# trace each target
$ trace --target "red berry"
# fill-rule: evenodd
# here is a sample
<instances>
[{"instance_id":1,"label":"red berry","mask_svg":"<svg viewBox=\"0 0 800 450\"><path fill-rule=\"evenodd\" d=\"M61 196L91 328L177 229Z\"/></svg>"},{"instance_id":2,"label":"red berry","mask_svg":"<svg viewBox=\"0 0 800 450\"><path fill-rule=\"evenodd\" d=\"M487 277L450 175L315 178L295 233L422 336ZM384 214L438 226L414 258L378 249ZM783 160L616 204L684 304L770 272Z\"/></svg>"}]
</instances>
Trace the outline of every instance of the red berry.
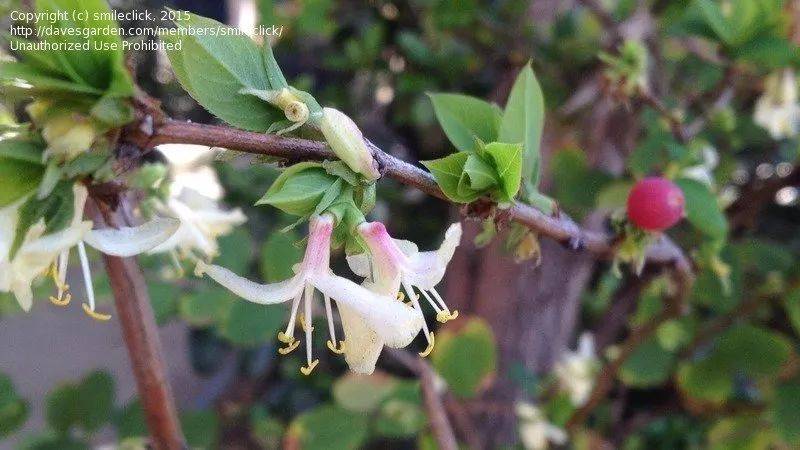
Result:
<instances>
[{"instance_id":1,"label":"red berry","mask_svg":"<svg viewBox=\"0 0 800 450\"><path fill-rule=\"evenodd\" d=\"M657 177L648 177L637 182L632 189L627 200L627 215L630 222L642 229L649 231L662 231L675 225L684 216L685 208L685 201L684 196L680 188L668 179Z\"/></svg>"}]
</instances>

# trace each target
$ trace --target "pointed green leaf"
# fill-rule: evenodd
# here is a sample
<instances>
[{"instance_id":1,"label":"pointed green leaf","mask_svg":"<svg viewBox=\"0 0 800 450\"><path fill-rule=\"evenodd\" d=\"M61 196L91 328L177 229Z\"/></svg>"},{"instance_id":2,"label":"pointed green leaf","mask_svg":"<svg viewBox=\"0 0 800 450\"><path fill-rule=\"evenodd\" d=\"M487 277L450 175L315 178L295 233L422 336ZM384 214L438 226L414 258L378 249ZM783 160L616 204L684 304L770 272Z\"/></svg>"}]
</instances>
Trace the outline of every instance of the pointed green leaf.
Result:
<instances>
[{"instance_id":1,"label":"pointed green leaf","mask_svg":"<svg viewBox=\"0 0 800 450\"><path fill-rule=\"evenodd\" d=\"M507 143L522 143L524 153L522 174L526 190L533 192L538 187L540 152L540 144L544 120L544 101L541 88L529 62L519 73L510 93L502 118L498 140Z\"/></svg>"},{"instance_id":2,"label":"pointed green leaf","mask_svg":"<svg viewBox=\"0 0 800 450\"><path fill-rule=\"evenodd\" d=\"M7 206L21 199L35 190L42 178L44 173L44 167L39 164L32 163L16 159L12 159L0 157L0 207Z\"/></svg>"},{"instance_id":3,"label":"pointed green leaf","mask_svg":"<svg viewBox=\"0 0 800 450\"><path fill-rule=\"evenodd\" d=\"M710 237L717 239L724 239L728 231L728 223L718 203L716 198L706 185L695 180L687 179L679 179L674 182L682 189L685 198L687 219L693 226Z\"/></svg>"},{"instance_id":4,"label":"pointed green leaf","mask_svg":"<svg viewBox=\"0 0 800 450\"><path fill-rule=\"evenodd\" d=\"M437 183L447 197L451 200L458 203L468 203L480 197L481 193L476 191L463 195L459 193L459 184L461 181L465 164L469 154L465 152L458 152L439 159L422 162L431 172Z\"/></svg>"},{"instance_id":5,"label":"pointed green leaf","mask_svg":"<svg viewBox=\"0 0 800 450\"><path fill-rule=\"evenodd\" d=\"M477 191L481 191L497 184L498 182L496 176L494 167L475 154L473 154L468 156L464 166L464 172L468 177L470 182L469 184L472 189Z\"/></svg>"},{"instance_id":6,"label":"pointed green leaf","mask_svg":"<svg viewBox=\"0 0 800 450\"><path fill-rule=\"evenodd\" d=\"M325 171L320 164L312 163L300 163L284 171L277 179L256 205L269 204L291 214L303 217L310 215L316 208L327 192L338 179Z\"/></svg>"},{"instance_id":7,"label":"pointed green leaf","mask_svg":"<svg viewBox=\"0 0 800 450\"><path fill-rule=\"evenodd\" d=\"M522 172L522 150L523 148L521 144L510 144L494 142L486 145L485 152L492 160L495 168L497 177L500 181L500 188L498 192L498 200L505 202L510 202L516 195L520 188Z\"/></svg>"},{"instance_id":8,"label":"pointed green leaf","mask_svg":"<svg viewBox=\"0 0 800 450\"><path fill-rule=\"evenodd\" d=\"M429 95L438 121L450 141L460 151L472 151L475 146L474 137L478 138L485 142L491 142L497 139L500 122L500 114L497 107L481 99L458 94L438 93Z\"/></svg>"}]
</instances>

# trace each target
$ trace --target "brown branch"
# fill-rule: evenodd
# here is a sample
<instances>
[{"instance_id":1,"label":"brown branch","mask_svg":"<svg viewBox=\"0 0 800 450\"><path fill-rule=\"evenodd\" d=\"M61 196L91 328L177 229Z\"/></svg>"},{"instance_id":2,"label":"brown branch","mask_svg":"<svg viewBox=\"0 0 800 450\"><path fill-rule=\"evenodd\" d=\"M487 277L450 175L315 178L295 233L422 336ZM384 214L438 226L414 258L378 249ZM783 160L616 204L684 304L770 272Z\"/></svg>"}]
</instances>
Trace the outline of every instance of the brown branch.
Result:
<instances>
[{"instance_id":1,"label":"brown branch","mask_svg":"<svg viewBox=\"0 0 800 450\"><path fill-rule=\"evenodd\" d=\"M103 254L103 256L112 289L118 315L149 431L151 436L150 443L155 450L180 450L187 449L180 426L174 401L168 381L159 335L143 275L135 258L121 258ZM107 206L95 201L96 221L114 227L120 226L117 219Z\"/></svg>"},{"instance_id":2,"label":"brown branch","mask_svg":"<svg viewBox=\"0 0 800 450\"><path fill-rule=\"evenodd\" d=\"M173 143L196 144L213 147L221 147L244 152L281 158L290 162L313 160L336 159L334 155L323 142L244 131L224 126L198 124L166 119L161 124L154 124L145 131L140 127L128 130L123 138L146 150L160 144ZM507 218L526 226L541 235L547 236L574 249L583 249L601 257L610 258L615 250L615 238L607 234L583 230L564 213L556 217L547 215L528 205L516 203L510 208L499 212ZM390 155L370 143L370 147L377 162L382 175L441 199L446 197L430 174L423 169ZM681 249L667 237L663 237L647 250L647 263L658 265L672 265L691 276L691 265Z\"/></svg>"},{"instance_id":3,"label":"brown branch","mask_svg":"<svg viewBox=\"0 0 800 450\"><path fill-rule=\"evenodd\" d=\"M612 388L621 367L642 343L651 338L662 324L683 314L685 301L691 290L692 278L686 279L680 278L680 272L676 272L673 278L676 284L675 294L670 296L667 300L663 310L656 316L631 332L627 339L621 345L618 355L606 364L602 368L587 403L573 413L567 424L568 429L573 430L581 426L588 418L591 413L606 397Z\"/></svg>"}]
</instances>

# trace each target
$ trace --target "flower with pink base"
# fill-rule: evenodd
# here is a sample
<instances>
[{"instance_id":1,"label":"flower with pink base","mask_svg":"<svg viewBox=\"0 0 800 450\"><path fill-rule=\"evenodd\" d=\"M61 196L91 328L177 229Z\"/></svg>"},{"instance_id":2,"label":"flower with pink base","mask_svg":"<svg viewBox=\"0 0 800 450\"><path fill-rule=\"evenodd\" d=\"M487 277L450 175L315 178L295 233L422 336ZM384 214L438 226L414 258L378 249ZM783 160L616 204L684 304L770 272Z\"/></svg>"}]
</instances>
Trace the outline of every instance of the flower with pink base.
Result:
<instances>
[{"instance_id":1,"label":"flower with pink base","mask_svg":"<svg viewBox=\"0 0 800 450\"><path fill-rule=\"evenodd\" d=\"M440 282L461 238L461 227L459 223L451 225L447 231L442 246L436 251L420 252L415 244L409 241L392 239L383 223L377 222L365 222L358 226L358 231L370 252L347 257L348 262L352 270L360 276L365 277L370 288L383 295L394 295L401 299L406 296L399 290L402 288L418 315L422 317L419 295L415 294L414 289L418 290L436 312L437 321L444 323L457 317L458 311L450 311L435 286ZM423 319L422 328L429 345L420 355L427 356L434 347L434 336Z\"/></svg>"},{"instance_id":2,"label":"flower with pink base","mask_svg":"<svg viewBox=\"0 0 800 450\"><path fill-rule=\"evenodd\" d=\"M330 336L328 347L335 353L347 352L353 355L364 351L357 346L361 343L358 338L350 339L352 331L345 327L345 342L337 343L331 310L330 299L335 300L341 314L351 323L358 323L359 330L368 330L393 347L407 346L419 332L423 322L420 316L409 306L390 297L369 290L349 280L333 274L329 266L331 236L335 221L331 215L325 214L310 219L308 243L303 260L297 267L295 276L285 281L269 284L259 284L243 278L224 268L199 261L195 273L199 276L205 274L243 299L260 304L274 304L292 300L291 316L286 331L278 334L279 340L288 345L278 350L282 354L287 354L300 346L294 335L295 324L300 303L302 298L304 311L300 323L305 332L307 364L300 371L308 376L319 361L312 358L311 339L313 329L311 325L312 313L311 305L315 289L320 291L324 296ZM356 372L361 367L353 367Z\"/></svg>"}]
</instances>

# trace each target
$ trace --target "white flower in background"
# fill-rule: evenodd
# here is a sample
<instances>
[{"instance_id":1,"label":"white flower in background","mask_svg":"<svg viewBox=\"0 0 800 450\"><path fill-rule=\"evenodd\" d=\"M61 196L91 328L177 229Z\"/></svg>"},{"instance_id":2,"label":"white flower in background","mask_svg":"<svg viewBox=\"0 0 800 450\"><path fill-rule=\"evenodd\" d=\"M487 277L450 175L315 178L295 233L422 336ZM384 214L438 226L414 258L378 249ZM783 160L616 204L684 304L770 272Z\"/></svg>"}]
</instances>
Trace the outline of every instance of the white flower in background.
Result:
<instances>
[{"instance_id":1,"label":"white flower in background","mask_svg":"<svg viewBox=\"0 0 800 450\"><path fill-rule=\"evenodd\" d=\"M800 130L800 105L798 101L797 81L793 69L785 69L767 76L765 83L765 89L763 95L756 101L754 116L754 122L765 128L775 140L796 136Z\"/></svg>"},{"instance_id":2,"label":"white flower in background","mask_svg":"<svg viewBox=\"0 0 800 450\"><path fill-rule=\"evenodd\" d=\"M20 207L23 201L0 210L0 291L12 292L23 309L27 311L31 308L33 295L31 286L35 279L50 272L58 289L58 294L50 300L57 305L67 305L71 299L65 280L70 248L77 245L88 302L83 304L84 312L99 320L107 320L110 316L97 313L90 270L84 242L106 254L125 257L141 253L165 241L178 229L178 222L171 219L156 219L138 227L125 227L118 229L106 229L92 230L92 222L82 220L88 190L83 186L75 183L73 220L66 228L58 232L45 235L46 228L43 219L33 225L27 232L23 242L13 259L9 259Z\"/></svg>"},{"instance_id":3,"label":"white flower in background","mask_svg":"<svg viewBox=\"0 0 800 450\"><path fill-rule=\"evenodd\" d=\"M332 273L330 266L330 243L334 220L329 214L312 218L310 222L308 242L303 260L296 268L296 276L281 282L262 285L243 278L224 268L199 261L195 272L198 277L205 274L243 299L260 304L274 304L293 300L287 330L278 334L278 339L288 345L278 351L285 355L299 346L299 341L294 338L295 322L302 298L304 309L303 314L299 321L305 332L306 356L306 365L300 369L306 376L318 365L318 360L312 358L311 343L313 329L311 304L315 289L324 294L328 324L334 323L329 299L335 300L340 312L344 309L352 313L361 326L375 333L382 341L397 347L408 345L418 333L422 325L420 316L410 307L392 298L380 295ZM335 331L331 325L329 346L336 354L350 347L356 352L362 351L355 347L362 344L358 339L354 339L345 328L345 341L337 347Z\"/></svg>"},{"instance_id":4,"label":"white flower in background","mask_svg":"<svg viewBox=\"0 0 800 450\"><path fill-rule=\"evenodd\" d=\"M450 310L434 287L440 282L461 238L461 227L459 223L451 225L447 231L442 246L436 251L420 252L414 242L392 239L382 222L365 222L358 226L358 231L369 249L369 253L348 256L347 260L354 273L367 279L364 284L382 295L395 296L402 300L404 296L400 291L401 285L417 313L422 318L422 313L418 295L414 291L415 287L437 313L437 320L443 323L456 318L459 312ZM359 359L364 372L371 372L383 343L368 333L361 333L360 337L365 341L370 341L372 352L360 355L346 355L354 360ZM435 341L434 336L423 319L422 328L429 345L420 355L427 356L432 351ZM342 313L343 325L347 327L347 313Z\"/></svg>"},{"instance_id":5,"label":"white flower in background","mask_svg":"<svg viewBox=\"0 0 800 450\"><path fill-rule=\"evenodd\" d=\"M681 171L681 175L686 178L690 178L705 184L710 187L713 187L714 183L713 171L715 170L719 163L719 157L718 153L714 147L707 145L701 150L702 159L702 163L685 168Z\"/></svg>"},{"instance_id":6,"label":"white flower in background","mask_svg":"<svg viewBox=\"0 0 800 450\"><path fill-rule=\"evenodd\" d=\"M520 402L516 404L516 411L518 418L518 429L521 441L526 450L544 450L548 449L551 442L557 445L562 445L566 443L568 439L566 432L562 429L551 424L538 407L526 402Z\"/></svg>"},{"instance_id":7,"label":"white flower in background","mask_svg":"<svg viewBox=\"0 0 800 450\"><path fill-rule=\"evenodd\" d=\"M213 157L213 151L207 147L181 144L165 145L157 147L170 163L171 180L169 198L159 206L159 213L180 220L180 226L177 232L168 240L151 251L154 253L169 252L177 258L176 250L184 256L192 255L194 251L199 252L203 258L212 259L218 252L217 238L228 233L235 227L245 222L246 218L239 208L228 211L221 209L218 202L223 197L223 189L213 168L208 165Z\"/></svg>"},{"instance_id":8,"label":"white flower in background","mask_svg":"<svg viewBox=\"0 0 800 450\"><path fill-rule=\"evenodd\" d=\"M561 388L569 394L572 403L577 406L585 405L593 389L598 362L595 352L594 340L591 333L583 333L579 339L577 351L566 351L554 366L554 372Z\"/></svg>"}]
</instances>

